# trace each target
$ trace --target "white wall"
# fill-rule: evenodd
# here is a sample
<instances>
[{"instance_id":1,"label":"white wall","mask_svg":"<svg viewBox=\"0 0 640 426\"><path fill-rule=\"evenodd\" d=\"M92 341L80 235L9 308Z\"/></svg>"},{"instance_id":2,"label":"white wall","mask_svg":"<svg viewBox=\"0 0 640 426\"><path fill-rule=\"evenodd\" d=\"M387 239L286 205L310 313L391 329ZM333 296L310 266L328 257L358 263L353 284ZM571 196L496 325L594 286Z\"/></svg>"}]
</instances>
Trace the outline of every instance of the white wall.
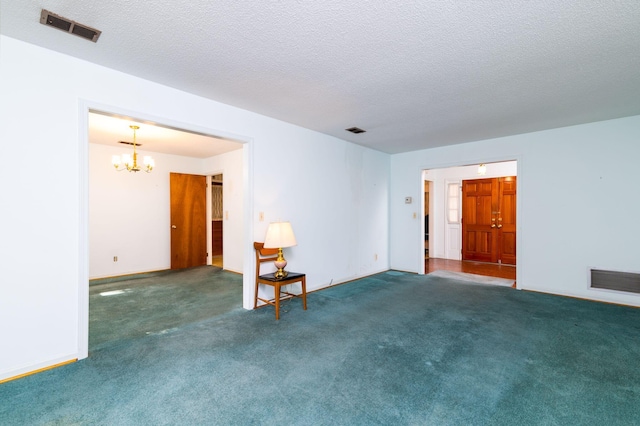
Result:
<instances>
[{"instance_id":1,"label":"white wall","mask_svg":"<svg viewBox=\"0 0 640 426\"><path fill-rule=\"evenodd\" d=\"M13 376L64 361L88 356L88 200L89 194L87 126L87 113L89 108L131 116L189 130L231 138L245 143L242 153L243 230L242 251L244 279L243 305L250 308L253 297L253 240L262 240L268 221L280 218L291 220L300 245L286 250L291 269L307 273L309 290L388 269L388 194L389 156L344 141L85 62L0 35L0 132L5 158L15 158L21 161L7 161L0 170L3 206L0 212L3 228L0 244L3 278L0 302L0 379ZM265 222L257 222L260 211L265 213Z\"/></svg>"},{"instance_id":2,"label":"white wall","mask_svg":"<svg viewBox=\"0 0 640 426\"><path fill-rule=\"evenodd\" d=\"M636 197L640 171L637 163L640 156L640 116L626 118L513 136L454 146L393 155L391 159L390 234L391 268L416 272L423 270L420 255L420 222L411 218L411 210L402 202L405 196L419 197L422 187L422 170L453 166L514 159L518 161L518 191L517 284L518 288L640 306L640 295L588 289L588 269L593 268L640 272L637 242L640 238L640 197Z\"/></svg>"},{"instance_id":3,"label":"white wall","mask_svg":"<svg viewBox=\"0 0 640 426\"><path fill-rule=\"evenodd\" d=\"M271 221L290 220L299 246L284 249L284 255L288 262L288 269L307 273L307 290L309 291L388 269L388 181L389 159L388 155L298 128L293 143L287 144L283 139L273 139L270 144L255 147L254 158L281 157L276 160L256 162L254 185L255 211L254 220L258 221L260 211L264 213L264 222L257 222L253 237L255 241L264 241L267 227Z\"/></svg>"},{"instance_id":4,"label":"white wall","mask_svg":"<svg viewBox=\"0 0 640 426\"><path fill-rule=\"evenodd\" d=\"M210 170L226 171L227 186L223 202L229 214L230 220L224 221L227 251L224 256L227 269L242 273L242 175L242 149L205 160L180 156L139 151L139 155L152 154L157 164L152 173L116 172L111 164L111 156L122 154L124 149L115 147L89 143L89 279L167 269L171 267L170 248L170 173L211 174ZM117 263L113 261L115 255L118 259Z\"/></svg>"},{"instance_id":5,"label":"white wall","mask_svg":"<svg viewBox=\"0 0 640 426\"><path fill-rule=\"evenodd\" d=\"M157 165L152 173L143 173L116 172L110 162L111 156L121 154L124 149L89 143L89 278L97 278L166 269L170 268L170 217L169 172L200 174L202 160L180 156L152 153ZM114 256L118 256L118 262L113 261ZM140 155L147 154L140 150Z\"/></svg>"},{"instance_id":6,"label":"white wall","mask_svg":"<svg viewBox=\"0 0 640 426\"><path fill-rule=\"evenodd\" d=\"M245 174L243 168L243 150L238 150L212 157L203 161L203 174L210 175L222 173L223 175L223 269L243 273L243 251L245 239L245 234L243 228L243 213L244 209L243 192L243 178Z\"/></svg>"}]
</instances>

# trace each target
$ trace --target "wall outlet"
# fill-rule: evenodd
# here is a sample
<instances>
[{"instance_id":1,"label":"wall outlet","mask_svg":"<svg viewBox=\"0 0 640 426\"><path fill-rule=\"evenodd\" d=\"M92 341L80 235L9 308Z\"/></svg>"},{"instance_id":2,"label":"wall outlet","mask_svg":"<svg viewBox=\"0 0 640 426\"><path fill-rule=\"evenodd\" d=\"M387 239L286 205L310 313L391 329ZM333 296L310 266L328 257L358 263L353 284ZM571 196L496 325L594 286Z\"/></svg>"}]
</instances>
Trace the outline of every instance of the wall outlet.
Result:
<instances>
[{"instance_id":1,"label":"wall outlet","mask_svg":"<svg viewBox=\"0 0 640 426\"><path fill-rule=\"evenodd\" d=\"M378 254L376 254L378 253L374 254L374 261L377 261L378 259Z\"/></svg>"},{"instance_id":2,"label":"wall outlet","mask_svg":"<svg viewBox=\"0 0 640 426\"><path fill-rule=\"evenodd\" d=\"M259 221L262 222L264 221L264 212L259 212Z\"/></svg>"},{"instance_id":3,"label":"wall outlet","mask_svg":"<svg viewBox=\"0 0 640 426\"><path fill-rule=\"evenodd\" d=\"M118 261L118 257L116 256L114 256L113 259L114 262L117 262Z\"/></svg>"}]
</instances>

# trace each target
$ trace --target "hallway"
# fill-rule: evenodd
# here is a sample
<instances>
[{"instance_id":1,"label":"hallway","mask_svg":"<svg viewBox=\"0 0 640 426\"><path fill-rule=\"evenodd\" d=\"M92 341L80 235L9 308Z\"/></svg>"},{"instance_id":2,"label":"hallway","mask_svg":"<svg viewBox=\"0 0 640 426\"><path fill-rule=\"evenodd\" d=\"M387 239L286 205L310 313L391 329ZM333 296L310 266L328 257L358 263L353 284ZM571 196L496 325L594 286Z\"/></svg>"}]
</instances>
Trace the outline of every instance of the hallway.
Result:
<instances>
[{"instance_id":1,"label":"hallway","mask_svg":"<svg viewBox=\"0 0 640 426\"><path fill-rule=\"evenodd\" d=\"M510 279L516 280L516 267L511 265L497 264L469 261L463 261L434 258L427 258L425 261L425 273L427 274L434 271L441 270L445 270L455 272L460 272L487 276Z\"/></svg>"}]
</instances>

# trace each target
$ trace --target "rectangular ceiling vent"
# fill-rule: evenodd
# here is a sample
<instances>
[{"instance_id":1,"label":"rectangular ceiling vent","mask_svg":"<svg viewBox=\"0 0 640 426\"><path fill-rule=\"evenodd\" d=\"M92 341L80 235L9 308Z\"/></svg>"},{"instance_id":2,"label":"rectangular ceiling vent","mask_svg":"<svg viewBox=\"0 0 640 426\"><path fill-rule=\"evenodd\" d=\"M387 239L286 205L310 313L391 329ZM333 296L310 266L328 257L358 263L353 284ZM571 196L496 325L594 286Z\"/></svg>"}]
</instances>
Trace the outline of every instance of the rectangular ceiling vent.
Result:
<instances>
[{"instance_id":1,"label":"rectangular ceiling vent","mask_svg":"<svg viewBox=\"0 0 640 426\"><path fill-rule=\"evenodd\" d=\"M636 273L623 272L591 269L591 288L605 289L633 293L640 293L640 274Z\"/></svg>"},{"instance_id":2,"label":"rectangular ceiling vent","mask_svg":"<svg viewBox=\"0 0 640 426\"><path fill-rule=\"evenodd\" d=\"M355 134L363 133L366 132L366 131L357 127L346 128L345 130Z\"/></svg>"},{"instance_id":3,"label":"rectangular ceiling vent","mask_svg":"<svg viewBox=\"0 0 640 426\"><path fill-rule=\"evenodd\" d=\"M119 141L117 142L121 144L133 146L134 144L133 142L123 141ZM143 145L141 144L136 142L135 145L137 147L139 147Z\"/></svg>"},{"instance_id":4,"label":"rectangular ceiling vent","mask_svg":"<svg viewBox=\"0 0 640 426\"><path fill-rule=\"evenodd\" d=\"M101 31L95 29L78 23L69 19L59 16L42 8L40 22L41 24L53 27L78 36L96 43L100 35Z\"/></svg>"}]
</instances>

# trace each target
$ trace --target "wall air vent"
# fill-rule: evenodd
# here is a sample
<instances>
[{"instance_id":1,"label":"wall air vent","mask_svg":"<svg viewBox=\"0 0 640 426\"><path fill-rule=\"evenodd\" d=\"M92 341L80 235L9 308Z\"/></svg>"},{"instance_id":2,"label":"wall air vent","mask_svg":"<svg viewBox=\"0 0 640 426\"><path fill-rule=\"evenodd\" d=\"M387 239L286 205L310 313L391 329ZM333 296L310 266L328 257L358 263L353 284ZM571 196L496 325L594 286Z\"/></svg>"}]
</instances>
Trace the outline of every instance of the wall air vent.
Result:
<instances>
[{"instance_id":1,"label":"wall air vent","mask_svg":"<svg viewBox=\"0 0 640 426\"><path fill-rule=\"evenodd\" d=\"M606 289L626 292L631 293L640 293L640 274L636 273L623 272L591 269L591 288Z\"/></svg>"},{"instance_id":2,"label":"wall air vent","mask_svg":"<svg viewBox=\"0 0 640 426\"><path fill-rule=\"evenodd\" d=\"M366 132L366 131L357 127L346 128L345 130L355 134L363 133Z\"/></svg>"},{"instance_id":3,"label":"wall air vent","mask_svg":"<svg viewBox=\"0 0 640 426\"><path fill-rule=\"evenodd\" d=\"M96 43L100 35L101 31L95 29L78 23L50 12L42 8L40 22L41 24L53 27L78 36Z\"/></svg>"}]
</instances>

